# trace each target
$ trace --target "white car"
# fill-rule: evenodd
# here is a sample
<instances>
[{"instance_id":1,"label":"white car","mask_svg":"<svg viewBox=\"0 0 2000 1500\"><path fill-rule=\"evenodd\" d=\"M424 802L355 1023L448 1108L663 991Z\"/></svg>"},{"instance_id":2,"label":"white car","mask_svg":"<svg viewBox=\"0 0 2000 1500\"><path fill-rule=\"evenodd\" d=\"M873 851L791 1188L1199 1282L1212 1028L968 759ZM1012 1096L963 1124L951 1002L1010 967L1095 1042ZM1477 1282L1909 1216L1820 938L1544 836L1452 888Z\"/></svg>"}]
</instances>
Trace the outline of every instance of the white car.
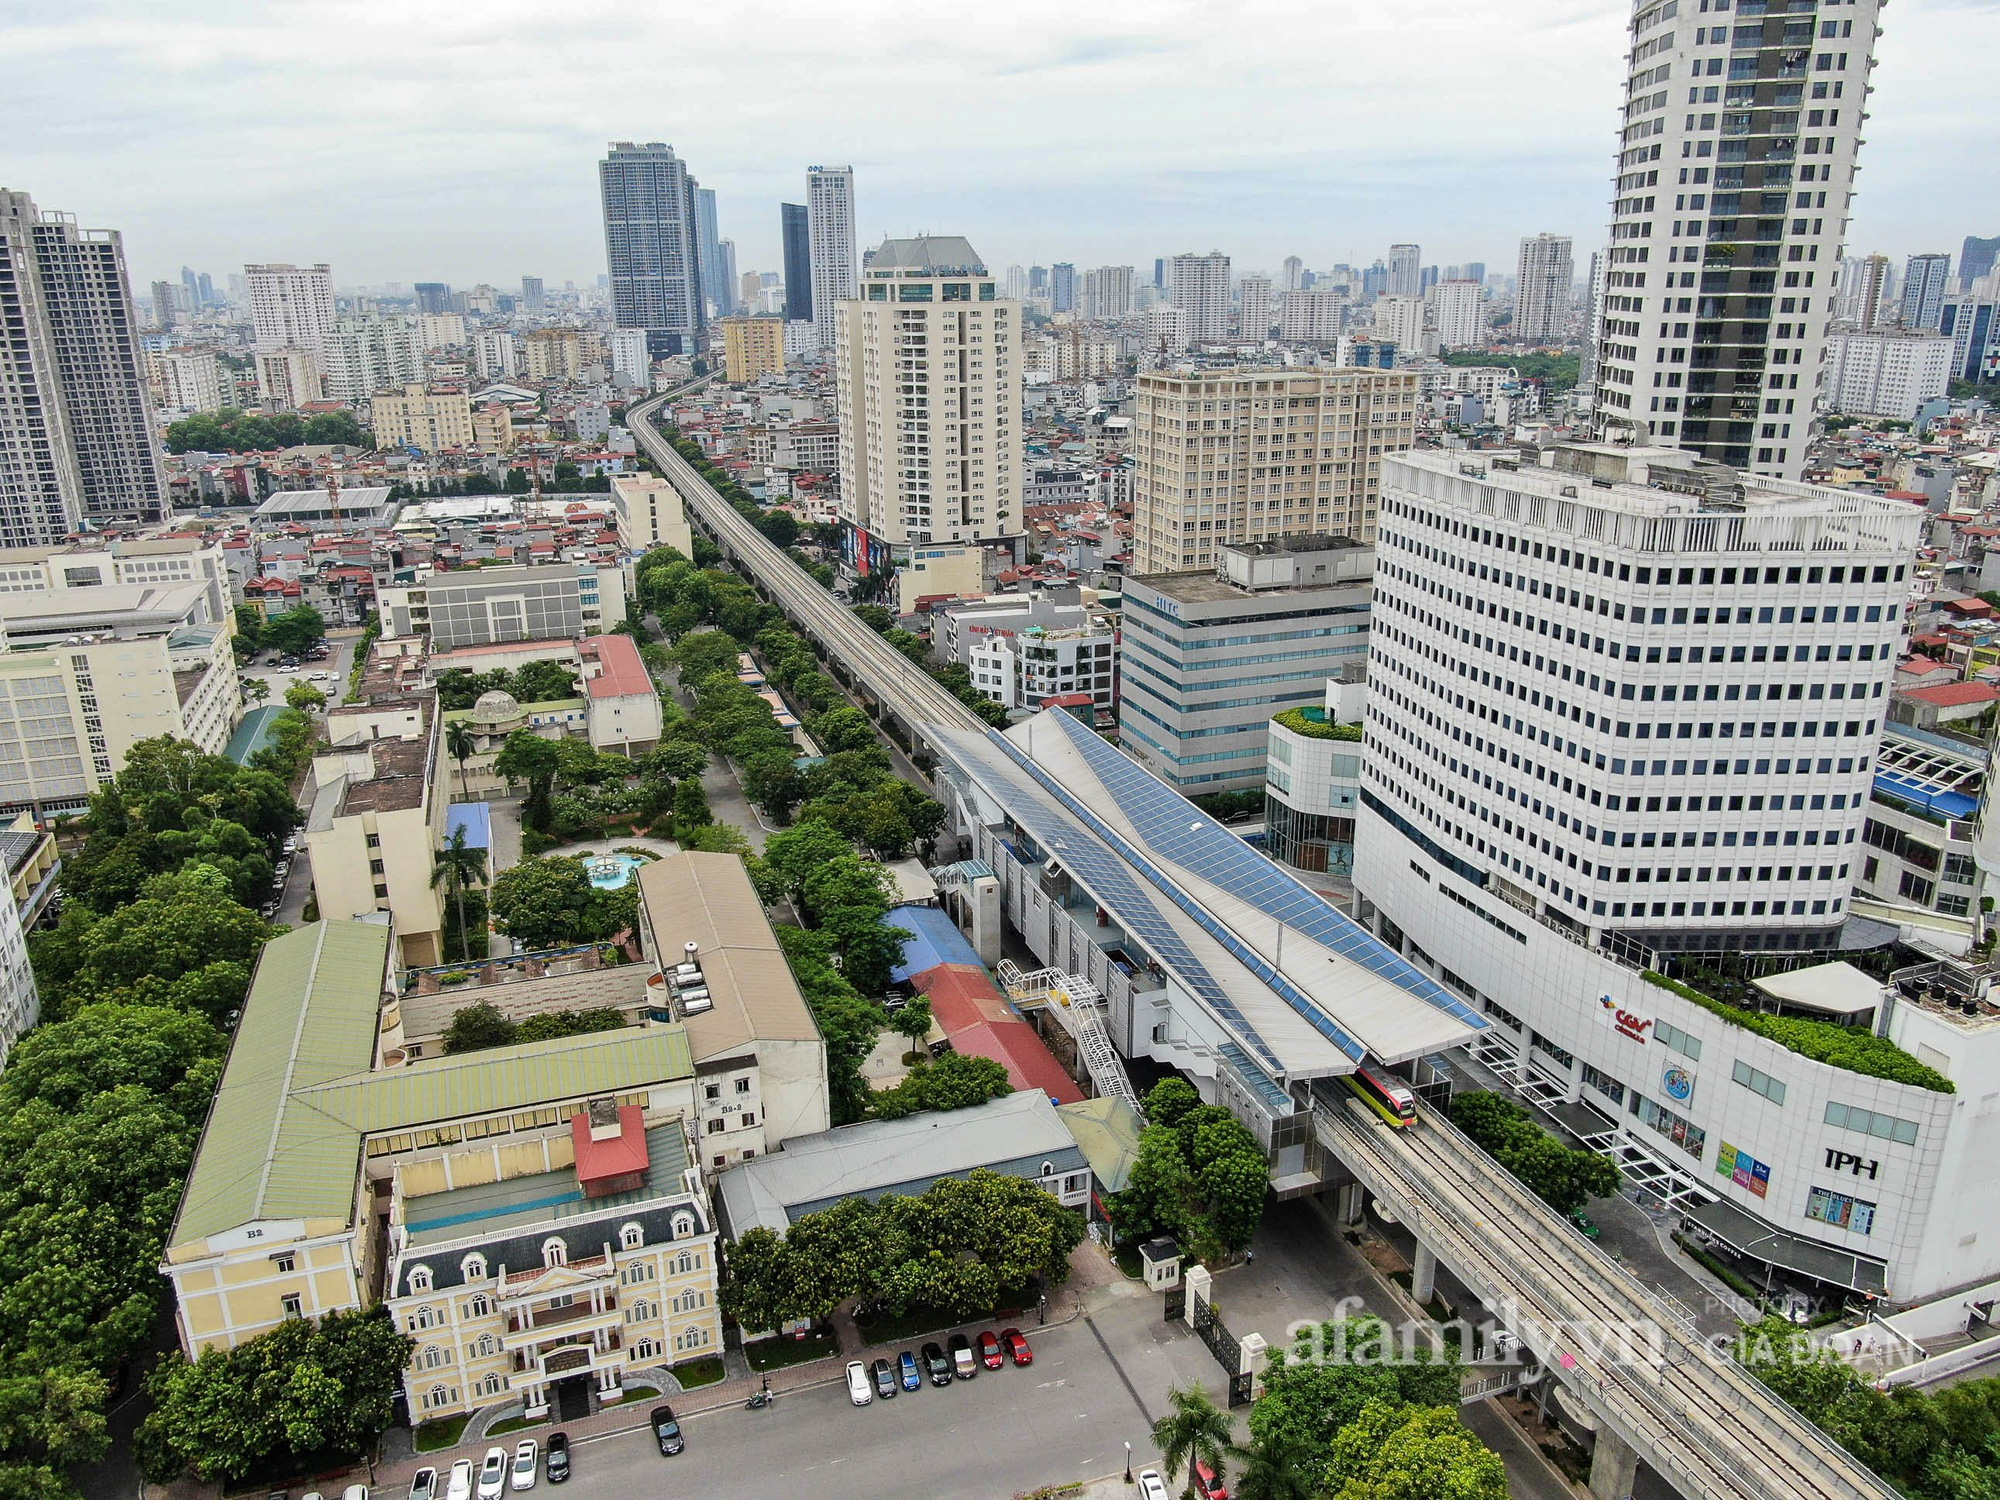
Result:
<instances>
[{"instance_id":1,"label":"white car","mask_svg":"<svg viewBox=\"0 0 2000 1500\"><path fill-rule=\"evenodd\" d=\"M477 1500L500 1500L506 1486L509 1457L505 1448L495 1446L487 1450L482 1463L476 1490Z\"/></svg>"},{"instance_id":2,"label":"white car","mask_svg":"<svg viewBox=\"0 0 2000 1500\"><path fill-rule=\"evenodd\" d=\"M846 1381L851 1401L856 1407L870 1404L873 1398L872 1387L866 1367L860 1360L848 1362L846 1369Z\"/></svg>"},{"instance_id":3,"label":"white car","mask_svg":"<svg viewBox=\"0 0 2000 1500\"><path fill-rule=\"evenodd\" d=\"M361 1484L354 1484L344 1488L341 1500L369 1500L370 1491L368 1486Z\"/></svg>"},{"instance_id":4,"label":"white car","mask_svg":"<svg viewBox=\"0 0 2000 1500\"><path fill-rule=\"evenodd\" d=\"M1139 1500L1169 1500L1169 1493L1161 1475L1156 1470L1148 1469L1139 1473L1137 1480Z\"/></svg>"},{"instance_id":5,"label":"white car","mask_svg":"<svg viewBox=\"0 0 2000 1500\"><path fill-rule=\"evenodd\" d=\"M532 1489L537 1481L540 1452L539 1443L534 1438L525 1438L517 1444L514 1455L510 1485L516 1491Z\"/></svg>"},{"instance_id":6,"label":"white car","mask_svg":"<svg viewBox=\"0 0 2000 1500\"><path fill-rule=\"evenodd\" d=\"M472 1500L476 1467L470 1459L460 1459L453 1463L449 1472L445 1493L445 1500Z\"/></svg>"}]
</instances>

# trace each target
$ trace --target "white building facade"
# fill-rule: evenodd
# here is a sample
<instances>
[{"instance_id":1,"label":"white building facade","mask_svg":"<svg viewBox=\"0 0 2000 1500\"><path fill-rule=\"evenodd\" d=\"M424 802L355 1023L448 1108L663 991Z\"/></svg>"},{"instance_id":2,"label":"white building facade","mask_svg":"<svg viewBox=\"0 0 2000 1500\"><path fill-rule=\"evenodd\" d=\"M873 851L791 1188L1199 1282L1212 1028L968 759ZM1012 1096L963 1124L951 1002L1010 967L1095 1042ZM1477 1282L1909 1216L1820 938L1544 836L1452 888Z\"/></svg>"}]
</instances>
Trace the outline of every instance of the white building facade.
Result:
<instances>
[{"instance_id":1,"label":"white building facade","mask_svg":"<svg viewBox=\"0 0 2000 1500\"><path fill-rule=\"evenodd\" d=\"M1571 237L1544 232L1520 240L1514 313L1509 332L1514 338L1535 341L1561 338L1570 305L1574 275Z\"/></svg>"},{"instance_id":2,"label":"white building facade","mask_svg":"<svg viewBox=\"0 0 2000 1500\"><path fill-rule=\"evenodd\" d=\"M1836 333L1831 337L1830 409L1841 413L1913 420L1923 403L1945 395L1951 375L1954 340L1949 336L1879 330Z\"/></svg>"},{"instance_id":3,"label":"white building facade","mask_svg":"<svg viewBox=\"0 0 2000 1500\"><path fill-rule=\"evenodd\" d=\"M837 304L858 296L859 250L855 225L854 178L852 166L815 166L808 169L806 202L812 287L813 320L819 348L832 348L839 336L840 323Z\"/></svg>"},{"instance_id":4,"label":"white building facade","mask_svg":"<svg viewBox=\"0 0 2000 1500\"><path fill-rule=\"evenodd\" d=\"M1206 255L1188 254L1175 255L1168 263L1170 300L1187 315L1187 337L1191 343L1221 343L1229 338L1231 293L1230 258L1216 250Z\"/></svg>"}]
</instances>

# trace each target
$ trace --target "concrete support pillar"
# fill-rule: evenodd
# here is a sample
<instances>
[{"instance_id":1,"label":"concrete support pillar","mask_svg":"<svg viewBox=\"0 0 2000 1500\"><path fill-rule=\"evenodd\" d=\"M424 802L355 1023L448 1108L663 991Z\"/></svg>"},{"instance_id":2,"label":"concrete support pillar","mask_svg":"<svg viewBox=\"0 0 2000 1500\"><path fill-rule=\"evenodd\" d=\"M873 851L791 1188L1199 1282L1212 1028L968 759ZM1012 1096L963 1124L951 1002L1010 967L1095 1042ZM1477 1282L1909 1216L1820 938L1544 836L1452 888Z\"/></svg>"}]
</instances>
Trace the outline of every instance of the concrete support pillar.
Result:
<instances>
[{"instance_id":1,"label":"concrete support pillar","mask_svg":"<svg viewBox=\"0 0 2000 1500\"><path fill-rule=\"evenodd\" d=\"M1411 1294L1419 1304L1427 1304L1434 1294L1437 1265L1435 1254L1419 1240L1416 1247L1412 1270Z\"/></svg>"},{"instance_id":2,"label":"concrete support pillar","mask_svg":"<svg viewBox=\"0 0 2000 1500\"><path fill-rule=\"evenodd\" d=\"M1343 1186L1339 1189L1338 1218L1343 1225L1353 1226L1361 1223L1365 1204L1365 1190L1357 1181Z\"/></svg>"},{"instance_id":3,"label":"concrete support pillar","mask_svg":"<svg viewBox=\"0 0 2000 1500\"><path fill-rule=\"evenodd\" d=\"M1596 1438L1589 1478L1589 1488L1594 1500L1630 1500L1636 1479L1638 1456L1633 1448L1600 1422Z\"/></svg>"}]
</instances>

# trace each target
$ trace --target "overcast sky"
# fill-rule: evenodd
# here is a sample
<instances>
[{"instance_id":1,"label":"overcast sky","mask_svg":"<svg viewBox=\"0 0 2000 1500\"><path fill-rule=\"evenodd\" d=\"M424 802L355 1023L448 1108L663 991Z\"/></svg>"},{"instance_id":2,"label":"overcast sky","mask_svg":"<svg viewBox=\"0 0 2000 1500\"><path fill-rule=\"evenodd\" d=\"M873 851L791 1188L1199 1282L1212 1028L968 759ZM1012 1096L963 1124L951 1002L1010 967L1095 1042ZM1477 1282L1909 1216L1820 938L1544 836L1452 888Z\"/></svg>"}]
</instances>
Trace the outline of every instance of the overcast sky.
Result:
<instances>
[{"instance_id":1,"label":"overcast sky","mask_svg":"<svg viewBox=\"0 0 2000 1500\"><path fill-rule=\"evenodd\" d=\"M230 5L216 0L0 0L2 184L124 236L136 284L176 273L183 262L221 277L249 260L330 261L337 285L428 279L513 286L523 273L583 283L604 269L595 164L609 139L667 140L718 195L722 233L736 240L739 269L778 269L778 203L801 198L809 162L854 164L861 238L925 231L966 234L994 269L1016 262L1150 265L1156 255L1221 248L1244 274L1301 254L1309 266L1373 262L1393 240L1419 241L1426 264L1477 260L1511 270L1519 236L1545 229L1577 237L1579 269L1604 232L1627 8L1615 0L1396 0L1390 4L1224 0L891 4L884 0L479 1L352 0ZM2000 234L2000 156L1989 147L1993 60L2000 52L2000 0L1899 0L1887 9L1850 252L1952 251L1967 233Z\"/></svg>"}]
</instances>

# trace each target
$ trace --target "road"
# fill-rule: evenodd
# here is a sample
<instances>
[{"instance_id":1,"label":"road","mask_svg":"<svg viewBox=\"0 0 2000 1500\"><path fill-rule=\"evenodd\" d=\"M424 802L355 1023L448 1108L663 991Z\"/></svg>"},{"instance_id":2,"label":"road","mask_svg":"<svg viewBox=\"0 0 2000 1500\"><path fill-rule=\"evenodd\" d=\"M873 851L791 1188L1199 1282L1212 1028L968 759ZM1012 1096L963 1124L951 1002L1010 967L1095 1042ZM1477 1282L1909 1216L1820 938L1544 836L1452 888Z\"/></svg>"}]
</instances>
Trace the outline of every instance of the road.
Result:
<instances>
[{"instance_id":1,"label":"road","mask_svg":"<svg viewBox=\"0 0 2000 1500\"><path fill-rule=\"evenodd\" d=\"M349 672L359 638L357 633L327 639L331 654L325 662L308 663L296 671L281 671L272 652L260 652L255 660L239 669L239 678L246 683L254 678L269 683L269 698L260 701L283 705L285 690L295 682L309 681L308 672L332 672L333 681L322 680L311 683L325 692L330 704L338 704L346 693ZM304 921L304 908L312 893L311 861L301 836L299 849L293 856L279 900L279 907L271 920L296 927ZM299 794L302 811L309 810L314 795L310 772ZM258 700L246 699L246 706L257 706Z\"/></svg>"}]
</instances>

